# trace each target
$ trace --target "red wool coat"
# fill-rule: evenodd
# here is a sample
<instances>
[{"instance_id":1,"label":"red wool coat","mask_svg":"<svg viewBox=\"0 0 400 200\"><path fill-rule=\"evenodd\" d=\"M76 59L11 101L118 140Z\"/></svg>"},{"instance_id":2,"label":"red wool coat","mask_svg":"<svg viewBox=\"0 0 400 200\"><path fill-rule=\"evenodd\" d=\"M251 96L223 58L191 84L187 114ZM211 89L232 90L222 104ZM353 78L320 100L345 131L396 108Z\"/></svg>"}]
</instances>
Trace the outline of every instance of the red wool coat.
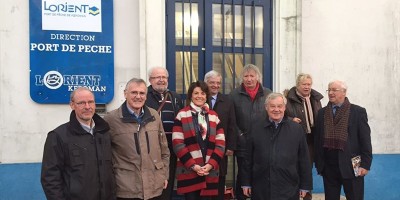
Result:
<instances>
[{"instance_id":1,"label":"red wool coat","mask_svg":"<svg viewBox=\"0 0 400 200\"><path fill-rule=\"evenodd\" d=\"M208 133L209 133L206 157L203 158L199 143L197 142L195 129L193 121L191 106L187 106L178 113L174 123L172 139L174 151L178 157L177 168L177 190L178 194L182 194L191 192L201 190L200 196L214 196L218 194L219 164L225 152L225 138L223 129L219 127L220 121L215 111L209 110L206 115L208 118ZM198 176L197 173L189 168L196 164L203 166L208 163L214 167L207 176Z\"/></svg>"}]
</instances>

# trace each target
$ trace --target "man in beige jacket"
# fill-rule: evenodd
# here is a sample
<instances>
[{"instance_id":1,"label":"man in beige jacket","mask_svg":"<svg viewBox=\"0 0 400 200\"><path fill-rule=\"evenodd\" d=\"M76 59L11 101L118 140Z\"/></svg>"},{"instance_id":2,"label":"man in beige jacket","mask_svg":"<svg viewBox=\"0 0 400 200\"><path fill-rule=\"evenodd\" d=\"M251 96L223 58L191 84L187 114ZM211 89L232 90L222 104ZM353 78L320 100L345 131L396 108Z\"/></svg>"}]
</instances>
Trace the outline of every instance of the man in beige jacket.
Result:
<instances>
[{"instance_id":1,"label":"man in beige jacket","mask_svg":"<svg viewBox=\"0 0 400 200\"><path fill-rule=\"evenodd\" d=\"M133 78L128 82L124 91L124 95L126 100L119 108L108 113L104 118L109 124L112 143L112 149L113 161L117 187L117 195L118 199L158 199L164 189L168 185L169 165L169 159L170 155L165 134L163 128L163 124L157 111L144 105L146 100L147 91L146 82L142 79Z\"/></svg>"}]
</instances>

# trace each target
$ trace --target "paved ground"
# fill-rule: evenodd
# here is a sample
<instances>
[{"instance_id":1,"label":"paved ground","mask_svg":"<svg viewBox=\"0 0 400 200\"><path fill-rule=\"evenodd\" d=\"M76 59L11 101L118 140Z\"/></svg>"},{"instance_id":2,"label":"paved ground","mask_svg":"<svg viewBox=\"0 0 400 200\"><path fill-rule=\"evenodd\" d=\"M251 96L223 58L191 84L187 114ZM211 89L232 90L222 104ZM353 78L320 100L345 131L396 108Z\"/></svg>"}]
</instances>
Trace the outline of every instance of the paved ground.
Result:
<instances>
[{"instance_id":1,"label":"paved ground","mask_svg":"<svg viewBox=\"0 0 400 200\"><path fill-rule=\"evenodd\" d=\"M325 194L321 193L319 194L313 194L313 195L312 198L313 196L312 200L325 200L324 195ZM346 198L342 196L341 196L340 200L346 200Z\"/></svg>"}]
</instances>

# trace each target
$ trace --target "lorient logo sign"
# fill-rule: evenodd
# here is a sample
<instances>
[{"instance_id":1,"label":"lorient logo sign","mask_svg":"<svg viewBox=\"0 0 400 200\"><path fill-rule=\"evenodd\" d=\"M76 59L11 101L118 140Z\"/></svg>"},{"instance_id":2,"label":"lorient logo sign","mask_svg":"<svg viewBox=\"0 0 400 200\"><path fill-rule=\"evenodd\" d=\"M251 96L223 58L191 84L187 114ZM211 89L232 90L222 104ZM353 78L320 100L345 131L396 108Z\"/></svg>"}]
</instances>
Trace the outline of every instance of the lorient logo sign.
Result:
<instances>
[{"instance_id":1,"label":"lorient logo sign","mask_svg":"<svg viewBox=\"0 0 400 200\"><path fill-rule=\"evenodd\" d=\"M64 1L56 0L42 0L42 30L60 30L77 31L98 32L102 32L102 25L101 21L102 17L101 6L101 0L93 0L89 1L85 0L68 0L68 2Z\"/></svg>"},{"instance_id":2,"label":"lorient logo sign","mask_svg":"<svg viewBox=\"0 0 400 200\"><path fill-rule=\"evenodd\" d=\"M42 75L35 75L35 85L39 87L44 86L51 90L55 90L59 88L63 85L67 87L67 91L70 92L80 87L85 87L89 89L94 92L107 92L107 86L101 84L101 75L62 75L60 72L52 70L53 71L48 71L42 78Z\"/></svg>"},{"instance_id":3,"label":"lorient logo sign","mask_svg":"<svg viewBox=\"0 0 400 200\"><path fill-rule=\"evenodd\" d=\"M69 96L71 92L80 87L86 87L93 91L97 103L102 104L108 103L113 99L114 93L114 59L113 28L113 0L29 0L30 14L29 22L30 40L29 48L30 52L30 95L33 101L44 104L68 104L70 100Z\"/></svg>"},{"instance_id":4,"label":"lorient logo sign","mask_svg":"<svg viewBox=\"0 0 400 200\"><path fill-rule=\"evenodd\" d=\"M57 89L62 86L63 82L63 78L61 74L57 71L49 71L44 75L44 79L42 81L47 88L52 89ZM43 85L41 84L37 84L41 82L40 81L40 76L36 76L39 80L39 82L37 79L37 83L36 85Z\"/></svg>"}]
</instances>

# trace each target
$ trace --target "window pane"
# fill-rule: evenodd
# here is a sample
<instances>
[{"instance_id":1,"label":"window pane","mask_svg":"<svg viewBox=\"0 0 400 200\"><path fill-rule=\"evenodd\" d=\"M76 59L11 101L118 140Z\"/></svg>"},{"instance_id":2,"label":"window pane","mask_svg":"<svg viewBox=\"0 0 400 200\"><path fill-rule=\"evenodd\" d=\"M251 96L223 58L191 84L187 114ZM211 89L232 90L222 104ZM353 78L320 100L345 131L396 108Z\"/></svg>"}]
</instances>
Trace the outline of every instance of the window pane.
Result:
<instances>
[{"instance_id":1,"label":"window pane","mask_svg":"<svg viewBox=\"0 0 400 200\"><path fill-rule=\"evenodd\" d=\"M191 83L198 80L198 53L196 52L185 52L179 51L177 52L176 53L176 78L175 80L176 92L182 94L186 94L190 84Z\"/></svg>"},{"instance_id":2,"label":"window pane","mask_svg":"<svg viewBox=\"0 0 400 200\"><path fill-rule=\"evenodd\" d=\"M198 7L197 3L175 3L175 31L176 45L182 45L182 41L184 45L190 45L191 41L193 46L198 46L198 32L199 24ZM190 36L192 37L192 41L190 40Z\"/></svg>"},{"instance_id":3,"label":"window pane","mask_svg":"<svg viewBox=\"0 0 400 200\"><path fill-rule=\"evenodd\" d=\"M213 45L216 46L223 46L222 41L223 33L222 35L223 29L223 18L221 4L213 4L212 8L212 12L213 30Z\"/></svg>"},{"instance_id":4,"label":"window pane","mask_svg":"<svg viewBox=\"0 0 400 200\"><path fill-rule=\"evenodd\" d=\"M245 34L245 47L252 47L253 26L252 13L252 7L250 6L245 6Z\"/></svg>"},{"instance_id":5,"label":"window pane","mask_svg":"<svg viewBox=\"0 0 400 200\"><path fill-rule=\"evenodd\" d=\"M238 47L242 47L243 39L243 19L242 6L240 5L236 5L235 8L235 19L234 23L235 31L235 46Z\"/></svg>"},{"instance_id":6,"label":"window pane","mask_svg":"<svg viewBox=\"0 0 400 200\"><path fill-rule=\"evenodd\" d=\"M223 76L223 81L221 81L225 84L221 86L224 88L224 91L220 91L226 94L229 94L234 87L233 80L233 71L234 73L233 63L234 55L231 53L224 53L226 54L218 53L213 53L213 69L218 72ZM224 66L222 62L222 60L223 62L223 55L225 55L224 59ZM223 69L223 65L224 67L224 72Z\"/></svg>"},{"instance_id":7,"label":"window pane","mask_svg":"<svg viewBox=\"0 0 400 200\"><path fill-rule=\"evenodd\" d=\"M258 48L262 48L263 46L263 29L264 31L263 24L263 11L262 7L255 7L255 47Z\"/></svg>"}]
</instances>

